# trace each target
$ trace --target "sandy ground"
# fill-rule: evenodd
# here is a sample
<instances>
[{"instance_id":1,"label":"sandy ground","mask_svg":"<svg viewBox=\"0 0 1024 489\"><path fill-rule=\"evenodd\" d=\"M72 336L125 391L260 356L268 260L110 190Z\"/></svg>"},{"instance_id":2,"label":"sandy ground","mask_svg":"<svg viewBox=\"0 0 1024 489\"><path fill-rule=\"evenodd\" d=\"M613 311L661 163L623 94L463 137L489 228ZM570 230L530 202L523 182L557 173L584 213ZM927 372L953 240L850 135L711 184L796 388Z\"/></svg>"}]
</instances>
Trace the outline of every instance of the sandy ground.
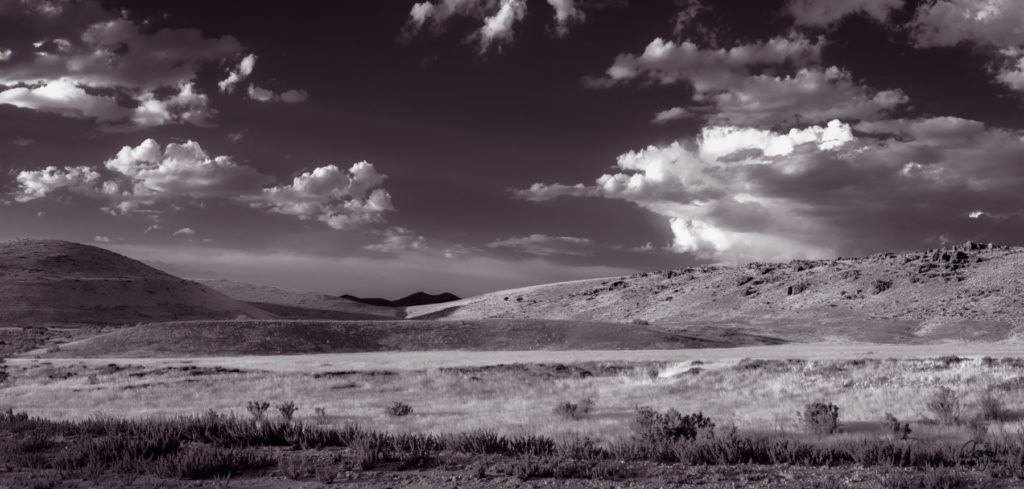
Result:
<instances>
[{"instance_id":1,"label":"sandy ground","mask_svg":"<svg viewBox=\"0 0 1024 489\"><path fill-rule=\"evenodd\" d=\"M928 345L864 344L841 344L825 343L743 347L665 350L551 351L506 351L492 352L470 351L380 352L330 354L277 355L214 357L122 358L49 358L44 360L28 357L7 359L10 365L29 365L42 361L58 366L75 364L100 366L112 363L153 367L190 365L201 367L220 367L286 373L312 373L332 371L417 370L436 368L499 365L505 364L570 363L597 361L651 361L684 362L696 360L724 363L745 358L768 359L796 359L817 360L871 358L923 358L953 355L968 357L1024 357L1024 343L1014 342L981 343L967 342L948 342Z\"/></svg>"}]
</instances>

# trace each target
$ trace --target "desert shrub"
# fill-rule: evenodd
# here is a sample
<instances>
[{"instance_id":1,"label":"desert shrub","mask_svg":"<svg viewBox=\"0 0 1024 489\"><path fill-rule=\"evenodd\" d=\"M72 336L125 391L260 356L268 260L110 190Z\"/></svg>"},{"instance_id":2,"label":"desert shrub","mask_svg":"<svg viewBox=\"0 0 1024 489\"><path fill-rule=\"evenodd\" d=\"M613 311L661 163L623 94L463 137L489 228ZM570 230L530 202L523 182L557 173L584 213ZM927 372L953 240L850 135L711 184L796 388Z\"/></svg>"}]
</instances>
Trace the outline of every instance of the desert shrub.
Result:
<instances>
[{"instance_id":1,"label":"desert shrub","mask_svg":"<svg viewBox=\"0 0 1024 489\"><path fill-rule=\"evenodd\" d=\"M650 323L648 320L637 318L635 318L631 320L631 324L635 325L646 326L650 325Z\"/></svg>"},{"instance_id":2,"label":"desert shrub","mask_svg":"<svg viewBox=\"0 0 1024 489\"><path fill-rule=\"evenodd\" d=\"M890 433L902 440L906 440L911 432L912 431L908 423L902 422L892 414L887 412L885 415L886 420L885 425Z\"/></svg>"},{"instance_id":3,"label":"desert shrub","mask_svg":"<svg viewBox=\"0 0 1024 489\"><path fill-rule=\"evenodd\" d=\"M571 420L579 420L584 418L589 415L593 408L595 402L590 398L586 398L575 403L567 401L559 403L554 409L554 413L561 418Z\"/></svg>"},{"instance_id":4,"label":"desert shrub","mask_svg":"<svg viewBox=\"0 0 1024 489\"><path fill-rule=\"evenodd\" d=\"M235 475L249 471L268 468L275 465L275 460L268 455L251 448L239 448L229 449L200 446L195 446L178 452L171 456L163 458L156 465L154 472L163 477L170 477L188 479L205 479Z\"/></svg>"},{"instance_id":5,"label":"desert shrub","mask_svg":"<svg viewBox=\"0 0 1024 489\"><path fill-rule=\"evenodd\" d=\"M255 421L261 421L265 419L266 413L270 406L270 402L260 401L249 401L247 404L246 409Z\"/></svg>"},{"instance_id":6,"label":"desert shrub","mask_svg":"<svg viewBox=\"0 0 1024 489\"><path fill-rule=\"evenodd\" d=\"M978 398L978 407L979 411L978 415L982 420L991 421L1004 421L1007 417L1007 412L1001 399L990 392L985 392Z\"/></svg>"},{"instance_id":7,"label":"desert shrub","mask_svg":"<svg viewBox=\"0 0 1024 489\"><path fill-rule=\"evenodd\" d=\"M920 472L892 471L884 477L884 487L891 489L957 489L970 487L968 479L957 471L948 469L939 469Z\"/></svg>"},{"instance_id":8,"label":"desert shrub","mask_svg":"<svg viewBox=\"0 0 1024 489\"><path fill-rule=\"evenodd\" d=\"M811 432L818 434L831 434L838 431L839 423L839 408L835 405L830 403L814 402L806 405L800 416L803 423Z\"/></svg>"},{"instance_id":9,"label":"desert shrub","mask_svg":"<svg viewBox=\"0 0 1024 489\"><path fill-rule=\"evenodd\" d=\"M308 477L312 471L307 457L299 455L300 456L281 456L278 460L277 465L281 472L290 480L300 480Z\"/></svg>"},{"instance_id":10,"label":"desert shrub","mask_svg":"<svg viewBox=\"0 0 1024 489\"><path fill-rule=\"evenodd\" d=\"M367 433L354 440L351 446L353 453L355 464L363 470L369 470L375 467L381 463L390 459L392 455L391 451L391 447L387 436L375 433Z\"/></svg>"},{"instance_id":11,"label":"desert shrub","mask_svg":"<svg viewBox=\"0 0 1024 489\"><path fill-rule=\"evenodd\" d=\"M317 423L322 425L328 423L329 417L326 412L325 408L321 407L314 407L314 419Z\"/></svg>"},{"instance_id":12,"label":"desert shrub","mask_svg":"<svg viewBox=\"0 0 1024 489\"><path fill-rule=\"evenodd\" d=\"M956 392L947 387L941 387L931 396L926 405L927 409L936 417L937 421L948 425L955 424L959 421L961 414L961 406L959 397Z\"/></svg>"},{"instance_id":13,"label":"desert shrub","mask_svg":"<svg viewBox=\"0 0 1024 489\"><path fill-rule=\"evenodd\" d=\"M943 367L948 368L952 366L957 365L967 360L967 359L953 355L949 355L947 356L943 356L936 359L937 362L942 364Z\"/></svg>"},{"instance_id":14,"label":"desert shrub","mask_svg":"<svg viewBox=\"0 0 1024 489\"><path fill-rule=\"evenodd\" d=\"M290 422L293 420L294 414L298 409L298 408L293 401L287 401L279 404L276 408L280 413L286 422Z\"/></svg>"},{"instance_id":15,"label":"desert shrub","mask_svg":"<svg viewBox=\"0 0 1024 489\"><path fill-rule=\"evenodd\" d=\"M397 401L395 401L385 409L386 414L391 417L402 417L407 416L413 412L413 408L407 404Z\"/></svg>"},{"instance_id":16,"label":"desert shrub","mask_svg":"<svg viewBox=\"0 0 1024 489\"><path fill-rule=\"evenodd\" d=\"M641 406L636 408L631 426L635 434L641 438L656 441L687 439L691 440L702 434L708 436L712 435L715 424L700 412L686 415L684 416L674 409L670 409L663 413L659 412L648 406Z\"/></svg>"}]
</instances>

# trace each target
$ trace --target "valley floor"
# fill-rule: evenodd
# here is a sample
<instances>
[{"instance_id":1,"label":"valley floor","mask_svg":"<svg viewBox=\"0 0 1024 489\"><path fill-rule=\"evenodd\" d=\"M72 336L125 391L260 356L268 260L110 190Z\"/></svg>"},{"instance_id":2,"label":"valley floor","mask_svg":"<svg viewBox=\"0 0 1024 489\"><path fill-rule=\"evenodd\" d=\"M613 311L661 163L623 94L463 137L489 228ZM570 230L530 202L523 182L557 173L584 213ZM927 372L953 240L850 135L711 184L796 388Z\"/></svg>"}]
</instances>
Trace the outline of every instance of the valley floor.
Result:
<instances>
[{"instance_id":1,"label":"valley floor","mask_svg":"<svg viewBox=\"0 0 1024 489\"><path fill-rule=\"evenodd\" d=\"M731 432L823 447L877 444L881 447L949 447L937 449L955 459L957 449L971 441L1018 446L1024 439L1024 347L1011 343L949 343L933 345L809 344L694 350L475 352L410 352L187 358L12 358L0 366L8 378L0 384L0 407L41 419L83 422L100 419L167 420L180 416L250 420L249 402L266 402L268 422L283 423L276 407L292 402L298 409L294 420L324 429L343 430L353 426L399 435L449 436L486 432L509 437L545 436L558 444L587 437L600 447L615 447L634 439L638 406L649 406L659 412L702 413L715 423L714 436L723 438ZM283 468L283 459L294 456L318 459L334 453L339 484L349 487L696 487L833 488L934 487L914 484L936 471L886 465L842 463L761 465L729 464L706 467L641 458L627 463L631 475L581 479L551 475L523 476L522 458L447 452L434 454L428 467L354 469L346 452L260 446L274 462L265 468L235 477L229 486L258 488L323 487L311 470L305 476ZM83 475L0 465L0 487L72 487L66 483ZM950 473L961 484L935 487L1019 487L1024 481L1005 474L1024 474L1024 464L1006 473L973 466ZM810 433L802 413L813 403L834 404L838 410L838 431L831 434ZM942 388L950 388L956 401L955 419L942 420L932 405ZM889 415L910 426L911 436L902 441L886 419ZM580 416L567 416L560 404L594 405ZM20 431L0 432L0 450L5 440L21 447ZM394 416L394 402L410 406L408 415ZM189 481L165 480L162 487L186 487ZM117 474L106 474L107 487L118 487ZM225 487L208 480L189 487ZM911 481L902 487L894 482L898 477ZM135 487L150 486L143 475ZM47 477L64 482L49 486Z\"/></svg>"}]
</instances>

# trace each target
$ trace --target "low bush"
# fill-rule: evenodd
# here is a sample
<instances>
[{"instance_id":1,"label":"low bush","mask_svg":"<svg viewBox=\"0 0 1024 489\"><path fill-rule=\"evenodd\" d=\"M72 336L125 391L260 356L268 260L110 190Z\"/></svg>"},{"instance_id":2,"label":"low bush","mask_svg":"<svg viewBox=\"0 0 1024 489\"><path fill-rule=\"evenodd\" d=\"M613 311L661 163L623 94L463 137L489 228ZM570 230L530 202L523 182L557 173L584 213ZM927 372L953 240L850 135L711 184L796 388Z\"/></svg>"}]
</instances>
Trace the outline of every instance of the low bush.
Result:
<instances>
[{"instance_id":1,"label":"low bush","mask_svg":"<svg viewBox=\"0 0 1024 489\"><path fill-rule=\"evenodd\" d=\"M890 413L885 413L886 418L885 425L889 432L899 439L906 440L911 432L910 424L905 422L900 422L900 420Z\"/></svg>"},{"instance_id":2,"label":"low bush","mask_svg":"<svg viewBox=\"0 0 1024 489\"><path fill-rule=\"evenodd\" d=\"M1008 419L1007 411L1001 399L990 392L985 392L978 398L978 407L979 411L978 416L983 420L1000 422Z\"/></svg>"},{"instance_id":3,"label":"low bush","mask_svg":"<svg viewBox=\"0 0 1024 489\"><path fill-rule=\"evenodd\" d=\"M951 425L959 423L961 415L961 406L959 398L956 392L947 387L941 387L930 398L926 405L927 409L935 416L937 421L943 424Z\"/></svg>"},{"instance_id":4,"label":"low bush","mask_svg":"<svg viewBox=\"0 0 1024 489\"><path fill-rule=\"evenodd\" d=\"M715 424L700 412L683 416L674 409L670 409L663 413L659 412L648 406L638 406L635 411L631 426L635 434L642 439L657 441L663 441L668 440L673 441L681 439L691 440L701 435L712 436Z\"/></svg>"},{"instance_id":5,"label":"low bush","mask_svg":"<svg viewBox=\"0 0 1024 489\"><path fill-rule=\"evenodd\" d=\"M806 405L800 416L803 423L811 432L818 434L831 434L837 432L839 427L839 409L836 405L829 403L815 402Z\"/></svg>"},{"instance_id":6,"label":"low bush","mask_svg":"<svg viewBox=\"0 0 1024 489\"><path fill-rule=\"evenodd\" d=\"M575 420L579 420L584 418L589 415L592 410L595 402L589 398L585 398L575 403L567 401L558 404L554 409L554 413L558 416L564 419Z\"/></svg>"},{"instance_id":7,"label":"low bush","mask_svg":"<svg viewBox=\"0 0 1024 489\"><path fill-rule=\"evenodd\" d=\"M261 421L265 419L266 413L270 406L270 402L260 401L248 401L246 408L248 412L252 417L255 421Z\"/></svg>"},{"instance_id":8,"label":"low bush","mask_svg":"<svg viewBox=\"0 0 1024 489\"><path fill-rule=\"evenodd\" d=\"M276 408L282 416L286 422L290 422L293 420L294 414L298 409L298 408L293 401L287 401L276 406Z\"/></svg>"},{"instance_id":9,"label":"low bush","mask_svg":"<svg viewBox=\"0 0 1024 489\"><path fill-rule=\"evenodd\" d=\"M413 411L412 407L402 402L396 401L387 407L385 411L388 416L393 417L402 417L410 415Z\"/></svg>"}]
</instances>

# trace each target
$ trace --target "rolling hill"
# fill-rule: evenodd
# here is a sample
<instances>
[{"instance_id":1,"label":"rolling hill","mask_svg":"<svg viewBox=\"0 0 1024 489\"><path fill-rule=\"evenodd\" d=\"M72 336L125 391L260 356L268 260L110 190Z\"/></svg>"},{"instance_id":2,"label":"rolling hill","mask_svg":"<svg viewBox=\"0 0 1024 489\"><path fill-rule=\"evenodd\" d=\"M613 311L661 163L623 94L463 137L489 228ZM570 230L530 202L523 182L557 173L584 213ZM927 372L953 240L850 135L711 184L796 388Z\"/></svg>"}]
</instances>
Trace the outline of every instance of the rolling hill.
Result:
<instances>
[{"instance_id":1,"label":"rolling hill","mask_svg":"<svg viewBox=\"0 0 1024 489\"><path fill-rule=\"evenodd\" d=\"M325 294L219 279L199 279L198 282L225 295L272 313L282 318L304 319L356 320L363 319L399 319L405 316L405 309L370 304L343 297L333 297Z\"/></svg>"},{"instance_id":2,"label":"rolling hill","mask_svg":"<svg viewBox=\"0 0 1024 489\"><path fill-rule=\"evenodd\" d=\"M927 342L948 339L987 340L1024 339L1024 249L968 243L944 249L901 253L882 253L866 257L780 263L753 263L743 266L703 266L634 274L630 276L557 283L490 293L449 303L408 308L410 318L482 319L487 318L533 318L650 323L672 329L715 328L747 334L760 334L795 341L860 341L894 343Z\"/></svg>"},{"instance_id":3,"label":"rolling hill","mask_svg":"<svg viewBox=\"0 0 1024 489\"><path fill-rule=\"evenodd\" d=\"M462 321L452 320L300 321L278 320L243 321L239 320L170 322L147 324L126 328L62 345L58 351L34 353L54 357L139 357L248 355L448 350L473 350L477 351L669 349L772 344L781 343L774 338L740 335L697 335L665 331L652 327L628 324L586 321L572 321L487 319Z\"/></svg>"},{"instance_id":4,"label":"rolling hill","mask_svg":"<svg viewBox=\"0 0 1024 489\"><path fill-rule=\"evenodd\" d=\"M20 239L0 243L0 323L13 326L92 324L116 325L169 320L245 318L273 318L272 314L247 304L242 303L197 283L181 279L116 253L98 247L58 240Z\"/></svg>"}]
</instances>

